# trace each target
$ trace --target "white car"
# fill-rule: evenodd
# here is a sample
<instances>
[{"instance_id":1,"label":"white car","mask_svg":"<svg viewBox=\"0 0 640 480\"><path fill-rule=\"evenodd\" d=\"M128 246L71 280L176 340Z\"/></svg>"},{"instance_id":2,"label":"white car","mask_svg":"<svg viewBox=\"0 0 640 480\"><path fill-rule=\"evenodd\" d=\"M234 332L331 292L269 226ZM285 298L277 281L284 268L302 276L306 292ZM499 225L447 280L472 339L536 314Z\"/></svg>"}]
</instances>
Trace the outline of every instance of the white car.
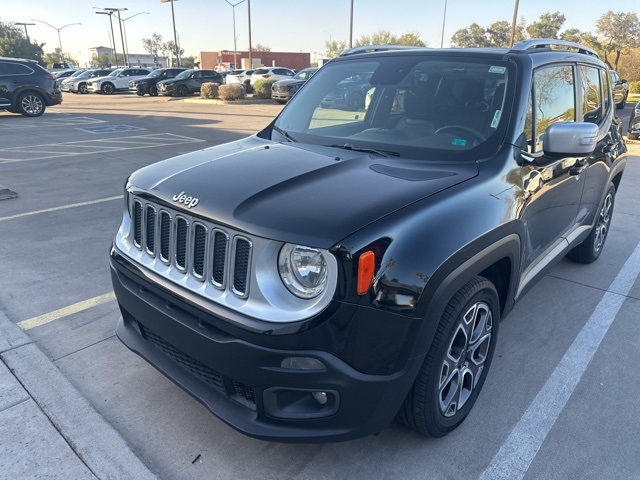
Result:
<instances>
[{"instance_id":1,"label":"white car","mask_svg":"<svg viewBox=\"0 0 640 480\"><path fill-rule=\"evenodd\" d=\"M263 67L255 70L251 76L250 83L252 86L257 80L264 79L273 78L277 80L281 80L291 78L296 74L293 70L283 67Z\"/></svg>"},{"instance_id":2,"label":"white car","mask_svg":"<svg viewBox=\"0 0 640 480\"><path fill-rule=\"evenodd\" d=\"M87 82L87 91L93 93L98 93L111 94L118 90L127 91L129 90L129 81L136 80L145 77L151 73L151 70L143 68L121 68L114 71L107 76L95 78Z\"/></svg>"},{"instance_id":3,"label":"white car","mask_svg":"<svg viewBox=\"0 0 640 480\"><path fill-rule=\"evenodd\" d=\"M61 82L61 90L73 93L88 93L87 88L87 82L93 78L102 77L110 74L113 70L106 68L86 70L73 75Z\"/></svg>"}]
</instances>

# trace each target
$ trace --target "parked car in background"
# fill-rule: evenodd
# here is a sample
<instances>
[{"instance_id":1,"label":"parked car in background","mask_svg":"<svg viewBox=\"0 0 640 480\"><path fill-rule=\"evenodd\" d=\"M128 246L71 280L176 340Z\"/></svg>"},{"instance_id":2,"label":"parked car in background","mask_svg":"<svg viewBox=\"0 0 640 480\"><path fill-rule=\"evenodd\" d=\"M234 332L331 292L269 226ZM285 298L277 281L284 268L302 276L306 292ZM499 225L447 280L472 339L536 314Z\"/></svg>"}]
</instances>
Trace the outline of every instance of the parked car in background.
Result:
<instances>
[{"instance_id":1,"label":"parked car in background","mask_svg":"<svg viewBox=\"0 0 640 480\"><path fill-rule=\"evenodd\" d=\"M195 93L199 93L203 83L214 83L223 84L224 80L221 74L213 70L208 70L190 69L182 72L172 79L165 80L158 82L157 87L159 95L178 96L184 96Z\"/></svg>"},{"instance_id":2,"label":"parked car in background","mask_svg":"<svg viewBox=\"0 0 640 480\"><path fill-rule=\"evenodd\" d=\"M76 74L77 70L65 70L63 71L58 71L53 73L54 77L58 80L60 80L72 76L75 72Z\"/></svg>"},{"instance_id":3,"label":"parked car in background","mask_svg":"<svg viewBox=\"0 0 640 480\"><path fill-rule=\"evenodd\" d=\"M627 138L631 140L636 140L640 139L640 102L635 104L634 108L631 113L627 133Z\"/></svg>"},{"instance_id":4,"label":"parked car in background","mask_svg":"<svg viewBox=\"0 0 640 480\"><path fill-rule=\"evenodd\" d=\"M628 97L629 90L629 86L626 79L621 79L618 73L614 70L610 70L611 83L614 95L614 101L618 109L623 109L626 104L626 101Z\"/></svg>"},{"instance_id":5,"label":"parked car in background","mask_svg":"<svg viewBox=\"0 0 640 480\"><path fill-rule=\"evenodd\" d=\"M52 73L38 65L37 61L22 59L0 57L0 108L13 113L19 113L25 116L34 117L42 115L47 107L62 103L62 95L59 84Z\"/></svg>"},{"instance_id":6,"label":"parked car in background","mask_svg":"<svg viewBox=\"0 0 640 480\"><path fill-rule=\"evenodd\" d=\"M243 70L235 70L229 73L228 74L225 80L225 84L242 84L247 92L250 93L251 89L250 82L251 76L255 70L253 69L247 69Z\"/></svg>"},{"instance_id":7,"label":"parked car in background","mask_svg":"<svg viewBox=\"0 0 640 480\"><path fill-rule=\"evenodd\" d=\"M84 94L88 93L87 86L87 80L105 76L110 74L113 70L105 68L101 69L91 69L78 72L61 82L61 87L62 91L67 91L73 93L80 93Z\"/></svg>"},{"instance_id":8,"label":"parked car in background","mask_svg":"<svg viewBox=\"0 0 640 480\"><path fill-rule=\"evenodd\" d=\"M350 76L342 80L323 100L319 105L323 108L337 108L355 111L365 106L365 99L367 92L371 87L369 80L371 76L371 72L362 72Z\"/></svg>"},{"instance_id":9,"label":"parked car in background","mask_svg":"<svg viewBox=\"0 0 640 480\"><path fill-rule=\"evenodd\" d=\"M291 78L295 75L294 71L288 68L280 67L267 67L261 68L255 70L251 76L250 85L254 85L257 80L264 79L274 78L277 80L281 80Z\"/></svg>"},{"instance_id":10,"label":"parked car in background","mask_svg":"<svg viewBox=\"0 0 640 480\"><path fill-rule=\"evenodd\" d=\"M109 75L103 77L98 77L87 82L87 89L89 92L96 93L111 94L117 91L127 91L129 88L129 81L139 79L145 77L151 73L151 70L144 68L123 68L112 71Z\"/></svg>"},{"instance_id":11,"label":"parked car in background","mask_svg":"<svg viewBox=\"0 0 640 480\"><path fill-rule=\"evenodd\" d=\"M287 102L299 89L305 83L318 71L318 68L307 68L298 72L291 78L277 81L272 85L271 92L271 98L277 102L283 104Z\"/></svg>"},{"instance_id":12,"label":"parked car in background","mask_svg":"<svg viewBox=\"0 0 640 480\"><path fill-rule=\"evenodd\" d=\"M184 68L162 68L152 71L148 76L135 80L131 80L129 83L129 90L135 92L140 96L147 94L151 96L158 96L157 83L160 81L174 78L179 74L188 69Z\"/></svg>"}]
</instances>

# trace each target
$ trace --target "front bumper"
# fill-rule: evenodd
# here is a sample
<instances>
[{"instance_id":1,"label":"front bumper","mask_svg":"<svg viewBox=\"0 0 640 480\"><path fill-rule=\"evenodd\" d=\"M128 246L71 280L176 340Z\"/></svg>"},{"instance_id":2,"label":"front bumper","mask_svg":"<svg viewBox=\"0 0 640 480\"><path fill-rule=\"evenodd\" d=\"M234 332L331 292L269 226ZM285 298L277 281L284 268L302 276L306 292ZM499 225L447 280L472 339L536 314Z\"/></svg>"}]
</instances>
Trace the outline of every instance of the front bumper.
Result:
<instances>
[{"instance_id":1,"label":"front bumper","mask_svg":"<svg viewBox=\"0 0 640 480\"><path fill-rule=\"evenodd\" d=\"M159 95L167 95L171 96L175 94L176 90L176 88L172 85L168 86L165 86L161 87L157 87Z\"/></svg>"},{"instance_id":2,"label":"front bumper","mask_svg":"<svg viewBox=\"0 0 640 480\"><path fill-rule=\"evenodd\" d=\"M137 268L113 248L111 252L111 269L113 285L123 317L117 325L117 335L123 343L198 400L223 421L244 434L265 440L309 443L348 440L378 433L393 420L415 378L422 363L422 357L405 361L402 369L388 375L363 374L333 354L320 342L313 348L308 348L301 339L303 332L280 336L278 349L267 343L274 341L272 332L266 330L254 337L264 338L264 342L249 341L215 326L213 321L224 322L224 318L211 316L210 312L199 311L187 302L136 274ZM324 370L297 370L282 367L282 360L291 357L310 357L323 362ZM328 400L324 406L314 399L311 392L325 392ZM356 306L349 305L345 310L339 308L332 315L338 317ZM327 336L323 342L335 343L346 340ZM341 324L349 324L350 318L344 317ZM396 317L387 319L393 323ZM378 352L366 352L373 356Z\"/></svg>"}]
</instances>

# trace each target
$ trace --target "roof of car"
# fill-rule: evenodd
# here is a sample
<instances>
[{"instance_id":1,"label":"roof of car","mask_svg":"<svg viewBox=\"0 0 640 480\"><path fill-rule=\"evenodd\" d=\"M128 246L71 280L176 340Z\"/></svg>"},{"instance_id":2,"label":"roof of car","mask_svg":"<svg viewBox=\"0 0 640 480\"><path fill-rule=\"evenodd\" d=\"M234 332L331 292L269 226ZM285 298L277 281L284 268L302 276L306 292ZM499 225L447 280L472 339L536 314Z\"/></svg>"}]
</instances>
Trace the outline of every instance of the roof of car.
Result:
<instances>
[{"instance_id":1,"label":"roof of car","mask_svg":"<svg viewBox=\"0 0 640 480\"><path fill-rule=\"evenodd\" d=\"M19 58L5 57L0 57L0 60L4 61L8 61L25 62L37 63L37 60Z\"/></svg>"}]
</instances>

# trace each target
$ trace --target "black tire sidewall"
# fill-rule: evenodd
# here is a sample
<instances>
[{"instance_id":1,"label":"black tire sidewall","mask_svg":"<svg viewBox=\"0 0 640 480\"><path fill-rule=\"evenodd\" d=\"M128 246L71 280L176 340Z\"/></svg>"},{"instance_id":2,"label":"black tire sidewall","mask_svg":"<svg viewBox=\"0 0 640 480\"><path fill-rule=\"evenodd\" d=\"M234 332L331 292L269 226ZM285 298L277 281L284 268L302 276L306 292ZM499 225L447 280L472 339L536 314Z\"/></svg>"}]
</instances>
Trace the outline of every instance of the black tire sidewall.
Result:
<instances>
[{"instance_id":1,"label":"black tire sidewall","mask_svg":"<svg viewBox=\"0 0 640 480\"><path fill-rule=\"evenodd\" d=\"M103 84L101 88L102 93L106 94L107 95L113 94L114 90L115 92L115 87L111 84L109 83L105 83L107 84Z\"/></svg>"},{"instance_id":2,"label":"black tire sidewall","mask_svg":"<svg viewBox=\"0 0 640 480\"><path fill-rule=\"evenodd\" d=\"M426 375L426 393L431 397L427 402L427 409L423 412L426 428L431 436L438 437L446 435L462 423L473 407L482 388L490 368L497 341L500 321L500 305L496 289L490 281L478 276L473 281L468 283L465 287L470 287L470 293L461 295L465 302L458 303L455 317L447 318L446 309L440 323L446 323L447 334L443 341L434 340L421 371ZM473 304L481 301L487 303L491 309L493 318L491 341L483 371L479 380L466 404L453 417L446 417L441 413L438 398L440 373L443 360L461 315L467 311ZM461 291L452 298L449 305L456 301Z\"/></svg>"},{"instance_id":3,"label":"black tire sidewall","mask_svg":"<svg viewBox=\"0 0 640 480\"><path fill-rule=\"evenodd\" d=\"M152 96L156 96L158 95L158 91L156 86L154 85L153 85L149 87L149 95Z\"/></svg>"},{"instance_id":4,"label":"black tire sidewall","mask_svg":"<svg viewBox=\"0 0 640 480\"><path fill-rule=\"evenodd\" d=\"M189 94L188 89L186 86L182 85L176 89L176 94L179 96L186 96Z\"/></svg>"}]
</instances>

